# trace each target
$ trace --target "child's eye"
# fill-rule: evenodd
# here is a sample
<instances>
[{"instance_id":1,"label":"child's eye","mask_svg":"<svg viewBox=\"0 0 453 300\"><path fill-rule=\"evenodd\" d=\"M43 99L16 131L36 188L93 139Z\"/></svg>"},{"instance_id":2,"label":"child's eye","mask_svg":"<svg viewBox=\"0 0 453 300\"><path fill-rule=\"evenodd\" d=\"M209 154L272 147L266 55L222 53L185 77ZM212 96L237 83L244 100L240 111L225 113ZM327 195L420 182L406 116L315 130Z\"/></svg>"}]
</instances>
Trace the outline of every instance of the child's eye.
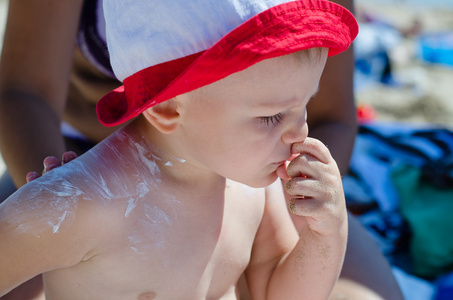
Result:
<instances>
[{"instance_id":1,"label":"child's eye","mask_svg":"<svg viewBox=\"0 0 453 300\"><path fill-rule=\"evenodd\" d=\"M278 113L278 114L271 116L260 117L261 122L263 122L267 125L269 126L270 124L275 125L281 122L283 118L283 117L281 113Z\"/></svg>"}]
</instances>

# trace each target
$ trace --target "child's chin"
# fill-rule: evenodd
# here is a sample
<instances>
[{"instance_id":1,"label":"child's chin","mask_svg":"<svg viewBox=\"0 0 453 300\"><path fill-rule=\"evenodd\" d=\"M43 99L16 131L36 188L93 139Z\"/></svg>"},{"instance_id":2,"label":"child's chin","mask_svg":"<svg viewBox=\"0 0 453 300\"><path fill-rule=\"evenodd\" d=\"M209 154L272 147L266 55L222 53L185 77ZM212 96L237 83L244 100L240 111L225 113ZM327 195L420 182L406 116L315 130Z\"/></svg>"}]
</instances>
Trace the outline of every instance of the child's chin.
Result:
<instances>
[{"instance_id":1,"label":"child's chin","mask_svg":"<svg viewBox=\"0 0 453 300\"><path fill-rule=\"evenodd\" d=\"M278 177L275 171L267 176L259 179L258 178L255 180L249 180L246 182L241 182L253 188L263 188L268 186L275 182L278 178Z\"/></svg>"}]
</instances>

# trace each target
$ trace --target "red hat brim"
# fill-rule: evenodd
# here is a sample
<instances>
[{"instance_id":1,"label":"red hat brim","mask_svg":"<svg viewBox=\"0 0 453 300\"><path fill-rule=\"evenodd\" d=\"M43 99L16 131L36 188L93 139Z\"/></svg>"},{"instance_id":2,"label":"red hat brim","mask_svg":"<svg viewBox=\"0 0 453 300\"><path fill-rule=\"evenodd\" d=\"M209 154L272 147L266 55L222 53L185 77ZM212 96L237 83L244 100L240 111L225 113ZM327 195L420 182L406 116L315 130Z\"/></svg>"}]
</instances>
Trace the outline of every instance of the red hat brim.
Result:
<instances>
[{"instance_id":1,"label":"red hat brim","mask_svg":"<svg viewBox=\"0 0 453 300\"><path fill-rule=\"evenodd\" d=\"M126 78L122 86L104 96L97 104L97 114L102 124L106 126L113 126L121 124L137 116L148 108L176 96L212 83L249 67L263 60L292 53L310 48L323 47L329 49L328 56L339 54L348 48L358 33L358 25L353 15L347 10L341 6L328 1L303 0L290 2L273 7L248 20L225 36L210 48L205 51L144 69Z\"/></svg>"}]
</instances>

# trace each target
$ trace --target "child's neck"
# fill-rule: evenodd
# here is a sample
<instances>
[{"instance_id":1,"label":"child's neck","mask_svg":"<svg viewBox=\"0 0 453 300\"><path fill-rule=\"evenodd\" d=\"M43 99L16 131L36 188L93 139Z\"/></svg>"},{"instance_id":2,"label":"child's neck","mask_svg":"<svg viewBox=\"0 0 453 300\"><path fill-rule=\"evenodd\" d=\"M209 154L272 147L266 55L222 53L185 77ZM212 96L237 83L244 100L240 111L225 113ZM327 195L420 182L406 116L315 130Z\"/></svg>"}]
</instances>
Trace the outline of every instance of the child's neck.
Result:
<instances>
[{"instance_id":1,"label":"child's neck","mask_svg":"<svg viewBox=\"0 0 453 300\"><path fill-rule=\"evenodd\" d=\"M161 172L161 176L165 177L179 186L189 186L196 187L200 192L205 189L209 190L225 187L225 178L206 168L202 168L194 166L191 161L186 159L177 145L172 139L172 137L161 133L157 130L145 120L139 118L123 129L135 142L142 145L158 166Z\"/></svg>"}]
</instances>

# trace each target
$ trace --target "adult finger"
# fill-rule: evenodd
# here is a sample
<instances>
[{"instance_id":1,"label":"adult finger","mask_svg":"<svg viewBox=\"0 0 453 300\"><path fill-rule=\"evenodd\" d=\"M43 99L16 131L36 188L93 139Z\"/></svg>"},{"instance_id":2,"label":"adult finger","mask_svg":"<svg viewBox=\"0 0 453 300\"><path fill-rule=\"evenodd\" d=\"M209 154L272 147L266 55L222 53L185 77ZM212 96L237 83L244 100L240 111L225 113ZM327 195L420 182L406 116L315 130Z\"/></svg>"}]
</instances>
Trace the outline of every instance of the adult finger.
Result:
<instances>
[{"instance_id":1,"label":"adult finger","mask_svg":"<svg viewBox=\"0 0 453 300\"><path fill-rule=\"evenodd\" d=\"M47 172L57 167L61 166L61 162L56 157L52 156L49 156L45 158L43 162L44 168L43 172L42 173L43 175Z\"/></svg>"},{"instance_id":2,"label":"adult finger","mask_svg":"<svg viewBox=\"0 0 453 300\"><path fill-rule=\"evenodd\" d=\"M28 183L40 177L41 175L39 173L35 172L28 172L26 176L26 182Z\"/></svg>"},{"instance_id":3,"label":"adult finger","mask_svg":"<svg viewBox=\"0 0 453 300\"><path fill-rule=\"evenodd\" d=\"M68 163L76 158L77 158L77 154L76 153L72 151L68 151L68 152L63 153L62 158L62 164L64 164Z\"/></svg>"}]
</instances>

